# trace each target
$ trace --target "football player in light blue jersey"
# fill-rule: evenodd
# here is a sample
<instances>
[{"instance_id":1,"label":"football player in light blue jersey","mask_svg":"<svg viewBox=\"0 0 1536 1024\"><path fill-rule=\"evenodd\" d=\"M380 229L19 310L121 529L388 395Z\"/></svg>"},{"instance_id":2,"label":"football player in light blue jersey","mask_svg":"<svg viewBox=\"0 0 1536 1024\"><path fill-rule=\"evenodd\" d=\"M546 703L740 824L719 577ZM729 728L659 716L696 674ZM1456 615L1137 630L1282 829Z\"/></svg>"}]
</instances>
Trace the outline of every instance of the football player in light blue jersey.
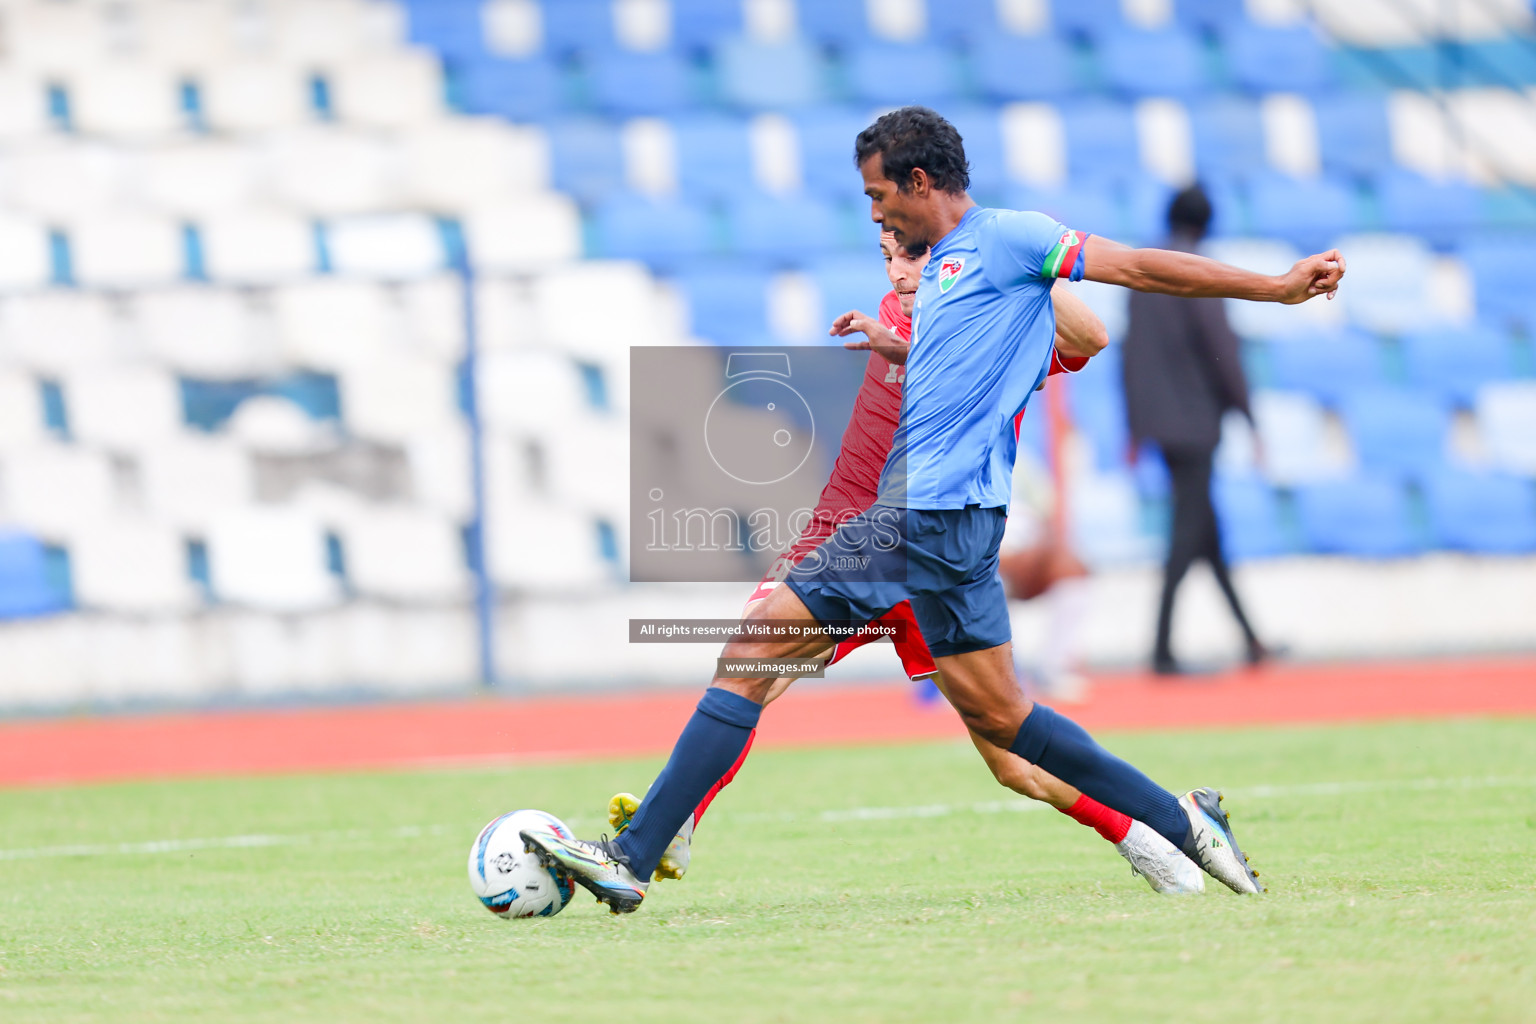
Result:
<instances>
[{"instance_id":1,"label":"football player in light blue jersey","mask_svg":"<svg viewBox=\"0 0 1536 1024\"><path fill-rule=\"evenodd\" d=\"M1048 370L1055 329L1049 290L1058 278L1095 280L1145 291L1292 303L1335 292L1346 266L1337 251L1307 258L1281 276L1260 275L1185 253L1131 248L1069 229L1043 214L979 208L967 193L969 178L962 140L952 125L931 110L909 106L884 115L857 137L854 153L874 220L906 247L931 249L918 289L900 422L875 506L845 523L749 613L752 620L788 620L807 633L799 639L742 639L726 645L724 658L759 660L811 656L829 643L816 625L868 623L908 599L944 680L946 694L970 730L1157 831L1223 884L1242 894L1263 891L1228 825L1217 790L1205 787L1177 797L1101 747L1075 722L1027 699L1014 674L1006 600L997 569L1016 446L1015 419ZM550 866L565 870L617 913L638 908L662 852L703 795L739 757L777 675L715 678L626 832L612 841L571 841L530 831L524 838ZM886 328L852 311L834 321L832 335L865 334L849 348L889 345Z\"/></svg>"}]
</instances>

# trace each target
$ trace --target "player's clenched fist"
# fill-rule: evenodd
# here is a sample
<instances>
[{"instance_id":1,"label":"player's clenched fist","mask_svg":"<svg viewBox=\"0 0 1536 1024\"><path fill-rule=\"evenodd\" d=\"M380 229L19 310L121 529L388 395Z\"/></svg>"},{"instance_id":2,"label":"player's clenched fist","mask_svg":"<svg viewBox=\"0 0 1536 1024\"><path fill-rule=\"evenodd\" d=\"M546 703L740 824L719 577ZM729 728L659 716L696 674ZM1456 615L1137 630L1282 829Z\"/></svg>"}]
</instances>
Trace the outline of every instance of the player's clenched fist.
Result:
<instances>
[{"instance_id":1,"label":"player's clenched fist","mask_svg":"<svg viewBox=\"0 0 1536 1024\"><path fill-rule=\"evenodd\" d=\"M904 364L907 358L909 346L896 332L859 311L850 311L836 318L829 332L831 336L846 337L852 334L863 333L867 340L845 342L845 348L852 350L872 350L893 364Z\"/></svg>"},{"instance_id":2,"label":"player's clenched fist","mask_svg":"<svg viewBox=\"0 0 1536 1024\"><path fill-rule=\"evenodd\" d=\"M1346 271L1346 261L1340 252L1336 249L1308 257L1295 264L1284 280L1284 296L1280 301L1286 304L1298 304L1318 295L1326 295L1333 298Z\"/></svg>"}]
</instances>

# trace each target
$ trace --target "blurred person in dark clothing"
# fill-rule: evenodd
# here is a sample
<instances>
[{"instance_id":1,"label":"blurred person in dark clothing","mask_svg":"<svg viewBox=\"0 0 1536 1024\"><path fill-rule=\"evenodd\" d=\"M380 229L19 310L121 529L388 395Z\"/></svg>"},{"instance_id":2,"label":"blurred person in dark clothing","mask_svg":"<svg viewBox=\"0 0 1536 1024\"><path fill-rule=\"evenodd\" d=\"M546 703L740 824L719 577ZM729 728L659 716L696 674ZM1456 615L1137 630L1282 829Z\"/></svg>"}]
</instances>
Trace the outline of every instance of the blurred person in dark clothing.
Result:
<instances>
[{"instance_id":1,"label":"blurred person in dark clothing","mask_svg":"<svg viewBox=\"0 0 1536 1024\"><path fill-rule=\"evenodd\" d=\"M1123 374L1129 428L1133 447L1152 440L1160 449L1171 479L1173 502L1172 526L1159 608L1153 670L1163 675L1181 671L1170 650L1173 605L1179 584L1197 558L1207 560L1244 634L1248 663L1257 664L1271 655L1257 638L1237 596L1221 546L1219 526L1210 491L1214 454L1220 438L1222 414L1234 409L1252 422L1247 381L1240 358L1240 342L1228 323L1221 298L1186 298L1132 291L1129 302L1129 323L1123 347ZM1175 195L1168 211L1169 234L1163 248L1195 253L1212 219L1212 205L1198 183Z\"/></svg>"}]
</instances>

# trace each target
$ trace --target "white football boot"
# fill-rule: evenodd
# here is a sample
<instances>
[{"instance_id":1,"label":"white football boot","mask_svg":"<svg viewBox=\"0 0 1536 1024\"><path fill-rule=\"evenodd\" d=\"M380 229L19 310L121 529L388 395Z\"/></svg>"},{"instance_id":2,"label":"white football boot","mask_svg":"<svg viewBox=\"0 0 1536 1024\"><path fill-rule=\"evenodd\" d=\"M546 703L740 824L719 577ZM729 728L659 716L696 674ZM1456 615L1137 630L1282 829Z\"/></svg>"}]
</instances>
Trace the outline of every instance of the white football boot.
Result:
<instances>
[{"instance_id":1,"label":"white football boot","mask_svg":"<svg viewBox=\"0 0 1536 1024\"><path fill-rule=\"evenodd\" d=\"M691 852L691 840L695 826L695 816L690 814L659 860L654 877L658 879L680 879L689 867ZM608 814L610 824L617 836L627 830L639 807L640 800L630 793L618 793L609 801Z\"/></svg>"},{"instance_id":2,"label":"white football boot","mask_svg":"<svg viewBox=\"0 0 1536 1024\"><path fill-rule=\"evenodd\" d=\"M1207 873L1239 894L1252 894L1268 891L1258 880L1258 873L1249 866L1248 859L1238 845L1229 823L1227 813L1221 808L1222 794L1213 788L1206 787L1189 791L1178 802L1189 820L1190 832L1183 852Z\"/></svg>"},{"instance_id":3,"label":"white football boot","mask_svg":"<svg viewBox=\"0 0 1536 1024\"><path fill-rule=\"evenodd\" d=\"M1161 894L1180 895L1201 893L1205 891L1204 875L1200 868L1168 840L1140 821L1133 820L1127 835L1114 847L1131 865L1134 873L1145 878L1153 890Z\"/></svg>"},{"instance_id":4,"label":"white football boot","mask_svg":"<svg viewBox=\"0 0 1536 1024\"><path fill-rule=\"evenodd\" d=\"M593 841L565 839L549 831L532 830L520 832L527 852L535 854L543 865L570 878L594 894L598 901L607 904L613 914L632 913L643 901L649 882L638 879L612 842L606 839Z\"/></svg>"}]
</instances>

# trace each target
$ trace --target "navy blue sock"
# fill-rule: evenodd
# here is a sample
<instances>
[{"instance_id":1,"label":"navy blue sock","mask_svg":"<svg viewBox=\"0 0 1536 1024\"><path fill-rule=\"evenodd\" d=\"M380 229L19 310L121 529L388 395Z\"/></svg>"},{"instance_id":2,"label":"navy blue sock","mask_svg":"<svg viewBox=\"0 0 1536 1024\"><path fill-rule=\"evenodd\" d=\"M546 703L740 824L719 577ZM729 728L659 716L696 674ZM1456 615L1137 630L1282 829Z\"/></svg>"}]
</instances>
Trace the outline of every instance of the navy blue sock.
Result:
<instances>
[{"instance_id":1,"label":"navy blue sock","mask_svg":"<svg viewBox=\"0 0 1536 1024\"><path fill-rule=\"evenodd\" d=\"M718 687L710 687L697 705L697 710L683 730L668 761L645 796L628 829L614 841L629 860L631 870L643 881L650 878L666 848L688 817L713 786L735 764L758 722L763 706L747 698Z\"/></svg>"},{"instance_id":2,"label":"navy blue sock","mask_svg":"<svg viewBox=\"0 0 1536 1024\"><path fill-rule=\"evenodd\" d=\"M1188 820L1173 794L1163 789L1135 767L1105 750L1078 724L1037 702L1021 727L1010 750L1109 807L1142 822L1182 850L1189 831Z\"/></svg>"}]
</instances>

